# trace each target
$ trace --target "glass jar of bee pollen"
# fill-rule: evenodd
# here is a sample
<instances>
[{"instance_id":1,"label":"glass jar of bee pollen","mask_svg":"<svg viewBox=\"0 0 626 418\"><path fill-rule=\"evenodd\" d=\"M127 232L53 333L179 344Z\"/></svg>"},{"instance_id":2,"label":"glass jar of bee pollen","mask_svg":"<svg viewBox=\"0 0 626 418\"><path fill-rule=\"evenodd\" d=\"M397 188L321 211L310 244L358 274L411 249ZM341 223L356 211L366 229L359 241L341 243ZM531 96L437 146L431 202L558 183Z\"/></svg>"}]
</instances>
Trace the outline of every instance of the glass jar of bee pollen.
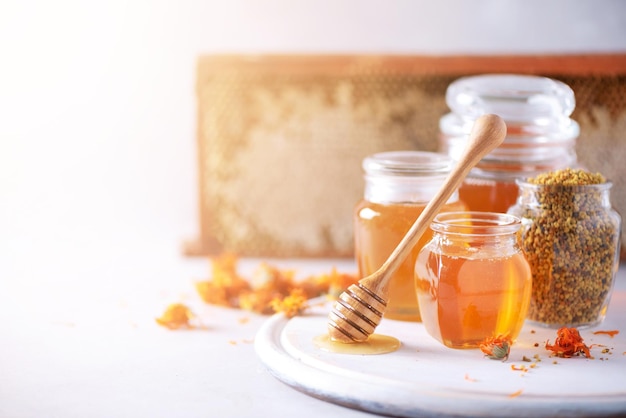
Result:
<instances>
[{"instance_id":1,"label":"glass jar of bee pollen","mask_svg":"<svg viewBox=\"0 0 626 418\"><path fill-rule=\"evenodd\" d=\"M610 193L613 183L599 173L593 173L583 170L564 169L542 174L536 177L518 181L519 193L517 204L509 209L509 213L521 218L523 226L520 230L521 246L530 264L533 277L533 284L528 319L530 323L552 328L569 327L583 328L598 325L603 321L606 314L619 267L621 217L611 206Z\"/></svg>"}]
</instances>

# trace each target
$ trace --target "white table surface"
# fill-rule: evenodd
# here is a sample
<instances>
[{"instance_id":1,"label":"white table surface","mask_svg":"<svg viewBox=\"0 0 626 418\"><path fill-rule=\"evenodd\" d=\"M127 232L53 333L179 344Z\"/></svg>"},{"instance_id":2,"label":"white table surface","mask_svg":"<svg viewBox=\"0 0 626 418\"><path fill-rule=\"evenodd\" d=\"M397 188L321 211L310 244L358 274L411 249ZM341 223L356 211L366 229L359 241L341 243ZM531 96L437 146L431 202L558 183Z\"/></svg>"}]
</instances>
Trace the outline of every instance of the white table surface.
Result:
<instances>
[{"instance_id":1,"label":"white table surface","mask_svg":"<svg viewBox=\"0 0 626 418\"><path fill-rule=\"evenodd\" d=\"M256 332L267 318L242 311L206 305L200 300L193 287L193 281L208 278L209 266L207 259L182 259L152 282L128 280L127 287L119 279L111 287L104 279L97 283L92 280L13 282L5 279L0 284L0 417L228 417L295 416L299 418L327 416L362 417L372 415L325 402L301 393L275 379L257 357L253 343ZM160 315L169 303L184 302L201 318L207 329L184 331L171 331L157 325L154 318ZM279 266L294 268L300 274L328 272L334 265L343 271L355 272L353 262L346 260L322 260L312 261L270 261ZM626 266L622 263L617 282L618 291L626 291ZM241 260L244 274L258 265L259 260Z\"/></svg>"}]
</instances>

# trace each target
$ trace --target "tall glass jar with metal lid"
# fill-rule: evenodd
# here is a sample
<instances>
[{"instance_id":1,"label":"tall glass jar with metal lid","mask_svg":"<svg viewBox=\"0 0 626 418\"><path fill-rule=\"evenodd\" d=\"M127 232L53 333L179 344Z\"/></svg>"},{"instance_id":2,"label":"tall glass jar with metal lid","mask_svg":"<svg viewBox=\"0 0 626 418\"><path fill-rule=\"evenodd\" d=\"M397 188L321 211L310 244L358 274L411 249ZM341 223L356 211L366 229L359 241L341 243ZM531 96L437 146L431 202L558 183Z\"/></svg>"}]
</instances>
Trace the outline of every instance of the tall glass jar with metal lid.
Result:
<instances>
[{"instance_id":1,"label":"tall glass jar with metal lid","mask_svg":"<svg viewBox=\"0 0 626 418\"><path fill-rule=\"evenodd\" d=\"M575 108L575 98L572 89L562 82L545 77L509 74L489 74L461 78L448 85L446 101L451 111L440 119L440 151L457 159L464 149L468 136L476 118L486 113L498 114L507 123L507 135L502 145L483 158L471 172L459 190L460 197L468 206L469 210L504 212L515 203L518 189L515 180L534 176L540 173L570 167L578 167L575 145L579 134L579 124L569 117Z\"/></svg>"},{"instance_id":2,"label":"tall glass jar with metal lid","mask_svg":"<svg viewBox=\"0 0 626 418\"><path fill-rule=\"evenodd\" d=\"M365 184L364 197L356 206L354 213L355 252L359 273L363 277L374 272L383 264L442 185L452 168L454 161L447 155L429 152L409 151L397 151L374 154L364 159L363 164ZM430 238L431 231L423 236L392 278L389 288L389 299L385 317L394 319L410 321L420 321L420 316L413 281L413 271L417 254L421 248ZM465 211L465 206L459 199L456 191L440 211Z\"/></svg>"}]
</instances>

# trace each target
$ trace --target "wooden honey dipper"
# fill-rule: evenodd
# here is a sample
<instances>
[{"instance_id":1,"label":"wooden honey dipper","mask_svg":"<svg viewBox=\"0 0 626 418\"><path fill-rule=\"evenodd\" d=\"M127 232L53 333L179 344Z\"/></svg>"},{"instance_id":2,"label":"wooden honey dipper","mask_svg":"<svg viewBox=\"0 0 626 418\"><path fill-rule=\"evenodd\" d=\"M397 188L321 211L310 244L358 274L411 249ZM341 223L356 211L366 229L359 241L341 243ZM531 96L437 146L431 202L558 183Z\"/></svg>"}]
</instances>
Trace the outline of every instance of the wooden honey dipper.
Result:
<instances>
[{"instance_id":1,"label":"wooden honey dipper","mask_svg":"<svg viewBox=\"0 0 626 418\"><path fill-rule=\"evenodd\" d=\"M347 343L363 342L371 335L379 324L386 307L390 279L400 265L406 258L440 209L460 185L470 171L483 157L502 143L506 135L506 125L498 115L488 114L480 117L475 122L463 154L444 183L385 262L377 271L354 284L341 294L329 315L328 328L330 340Z\"/></svg>"}]
</instances>

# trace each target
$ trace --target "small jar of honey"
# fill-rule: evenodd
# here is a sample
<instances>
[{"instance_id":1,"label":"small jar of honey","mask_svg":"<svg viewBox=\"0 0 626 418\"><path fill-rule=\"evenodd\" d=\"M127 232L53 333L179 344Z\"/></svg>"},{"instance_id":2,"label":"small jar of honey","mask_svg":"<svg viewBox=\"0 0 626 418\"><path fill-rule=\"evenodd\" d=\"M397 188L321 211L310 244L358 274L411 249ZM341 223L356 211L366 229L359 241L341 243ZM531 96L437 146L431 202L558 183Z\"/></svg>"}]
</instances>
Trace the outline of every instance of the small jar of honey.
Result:
<instances>
[{"instance_id":1,"label":"small jar of honey","mask_svg":"<svg viewBox=\"0 0 626 418\"><path fill-rule=\"evenodd\" d=\"M360 276L364 277L374 272L383 264L442 185L453 167L453 160L446 155L429 152L409 151L397 151L374 154L364 159L363 164L365 182L364 197L356 206L354 213L355 254ZM418 242L411 253L398 269L392 278L389 287L389 298L385 318L410 321L419 321L420 317L414 288L413 271L417 254L421 248L432 236L428 231ZM440 212L465 210L465 206L458 198L458 193L454 192Z\"/></svg>"},{"instance_id":2,"label":"small jar of honey","mask_svg":"<svg viewBox=\"0 0 626 418\"><path fill-rule=\"evenodd\" d=\"M466 212L444 213L437 215L431 224L433 237L419 252L415 265L415 285L422 321L428 333L446 346L453 348L476 348L488 338L504 336L514 340L520 332L529 307L532 281L530 267L518 244L517 233L521 226L521 220L513 215L488 212Z\"/></svg>"},{"instance_id":3,"label":"small jar of honey","mask_svg":"<svg viewBox=\"0 0 626 418\"><path fill-rule=\"evenodd\" d=\"M451 111L440 119L440 151L457 159L464 149L473 124L478 117L487 113L494 113L503 118L507 125L507 136L501 145L482 159L470 173L459 189L460 199L466 203L469 210L505 213L516 201L518 189L515 180L534 176L543 172L578 166L575 147L580 125L569 117L575 108L575 98L572 89L560 81L538 76L502 74L492 74L460 78L449 85L446 94L446 101Z\"/></svg>"}]
</instances>

